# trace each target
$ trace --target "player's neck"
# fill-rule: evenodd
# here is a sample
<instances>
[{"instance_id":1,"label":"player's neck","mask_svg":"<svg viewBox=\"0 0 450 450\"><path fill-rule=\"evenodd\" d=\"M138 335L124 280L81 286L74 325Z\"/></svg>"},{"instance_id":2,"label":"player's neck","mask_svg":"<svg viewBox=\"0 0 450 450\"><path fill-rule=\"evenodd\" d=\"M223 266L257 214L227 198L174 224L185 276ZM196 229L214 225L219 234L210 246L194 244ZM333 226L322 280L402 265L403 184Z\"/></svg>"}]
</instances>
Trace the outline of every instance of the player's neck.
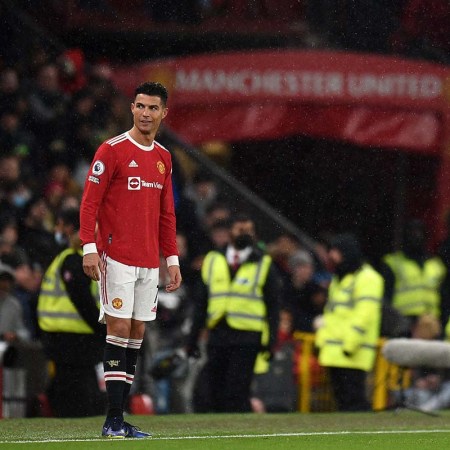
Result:
<instances>
[{"instance_id":1,"label":"player's neck","mask_svg":"<svg viewBox=\"0 0 450 450\"><path fill-rule=\"evenodd\" d=\"M144 134L140 132L138 128L134 127L129 131L129 134L133 140L134 140L141 145L146 146L151 146L154 140L154 134Z\"/></svg>"}]
</instances>

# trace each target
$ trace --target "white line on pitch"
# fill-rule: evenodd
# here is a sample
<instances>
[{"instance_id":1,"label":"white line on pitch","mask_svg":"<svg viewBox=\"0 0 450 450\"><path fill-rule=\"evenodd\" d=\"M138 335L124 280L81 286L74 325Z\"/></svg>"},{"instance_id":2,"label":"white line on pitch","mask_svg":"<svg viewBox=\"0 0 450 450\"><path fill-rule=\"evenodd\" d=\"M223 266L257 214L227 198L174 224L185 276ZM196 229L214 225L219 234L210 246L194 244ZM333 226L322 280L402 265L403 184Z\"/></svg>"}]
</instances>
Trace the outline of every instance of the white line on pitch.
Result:
<instances>
[{"instance_id":1,"label":"white line on pitch","mask_svg":"<svg viewBox=\"0 0 450 450\"><path fill-rule=\"evenodd\" d=\"M427 430L389 430L367 431L339 431L317 432L274 433L272 434L250 434L228 435L183 436L161 437L154 437L146 440L156 441L172 440L217 439L255 438L282 437L322 436L335 435L367 435L400 434L412 434L435 433L450 433L450 429ZM36 443L71 442L93 442L97 441L110 442L136 442L138 439L125 439L121 440L101 438L94 438L90 439L46 439L7 441L1 439L0 444L22 444L27 443L32 444Z\"/></svg>"}]
</instances>

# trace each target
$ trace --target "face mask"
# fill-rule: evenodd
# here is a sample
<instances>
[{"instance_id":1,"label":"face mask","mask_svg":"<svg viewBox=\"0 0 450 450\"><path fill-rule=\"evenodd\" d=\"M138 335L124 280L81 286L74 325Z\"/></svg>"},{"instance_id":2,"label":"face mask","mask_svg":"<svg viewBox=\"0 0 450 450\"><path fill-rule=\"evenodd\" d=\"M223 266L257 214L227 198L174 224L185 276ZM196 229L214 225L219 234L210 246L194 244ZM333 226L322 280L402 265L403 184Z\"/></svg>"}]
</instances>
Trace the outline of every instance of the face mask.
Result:
<instances>
[{"instance_id":1,"label":"face mask","mask_svg":"<svg viewBox=\"0 0 450 450\"><path fill-rule=\"evenodd\" d=\"M247 247L252 246L254 242L252 236L248 234L242 234L238 236L237 236L234 241L234 247L239 250L241 250Z\"/></svg>"},{"instance_id":2,"label":"face mask","mask_svg":"<svg viewBox=\"0 0 450 450\"><path fill-rule=\"evenodd\" d=\"M55 240L57 244L62 245L66 245L67 243L67 241L63 233L61 232L55 232L54 237Z\"/></svg>"},{"instance_id":3,"label":"face mask","mask_svg":"<svg viewBox=\"0 0 450 450\"><path fill-rule=\"evenodd\" d=\"M29 195L18 194L14 194L12 200L12 202L16 207L21 208L26 204L30 197L29 196Z\"/></svg>"}]
</instances>

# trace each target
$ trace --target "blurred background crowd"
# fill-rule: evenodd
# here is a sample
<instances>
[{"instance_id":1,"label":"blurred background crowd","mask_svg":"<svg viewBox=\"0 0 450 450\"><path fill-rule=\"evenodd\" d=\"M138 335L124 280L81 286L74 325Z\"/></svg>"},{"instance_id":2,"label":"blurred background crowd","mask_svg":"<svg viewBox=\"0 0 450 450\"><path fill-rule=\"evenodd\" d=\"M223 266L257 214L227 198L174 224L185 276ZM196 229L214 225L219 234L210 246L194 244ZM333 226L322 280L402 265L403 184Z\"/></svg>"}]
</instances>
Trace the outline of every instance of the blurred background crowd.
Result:
<instances>
[{"instance_id":1,"label":"blurred background crowd","mask_svg":"<svg viewBox=\"0 0 450 450\"><path fill-rule=\"evenodd\" d=\"M236 37L226 44L218 37L214 45L243 47L282 38L300 39L304 46L396 54L448 64L450 56L450 3L446 0L404 0L398 1L340 0L290 1L194 0L182 2L87 0L32 2L22 0L17 2L0 2L2 51L0 64L0 297L15 297L8 307L17 312L8 316L0 302L0 336L6 342L23 341L39 343L40 335L36 314L36 306L43 275L53 259L67 244L57 219L65 209L79 207L85 177L95 150L107 138L118 135L131 127L130 101L112 83L114 53L89 42L89 33L83 32L85 46L61 46L58 38L52 40L42 31L49 22L68 27L86 27L93 17L103 17L103 32L111 26L128 33L130 27L167 28L173 33L192 34L194 28L218 33L233 27L254 26L255 32L242 43ZM155 363L183 346L191 324L196 285L204 255L212 249L225 247L229 242L229 221L235 210L211 174L199 167L186 173L182 162L175 159L174 177L180 258L184 284L182 290L172 294L161 292L158 319L150 328L143 356L143 368L136 390L153 395L157 412L193 412L194 375L187 376L179 364L172 381L182 380L182 387L172 388L183 394L168 404L170 387ZM280 292L280 344L293 338L294 331L315 332L315 319L323 313L332 272L328 257L328 246L334 235L325 233L317 237L313 248L307 247L294 235L281 232L258 244L273 257L284 284ZM436 290L441 299L437 316L439 323L430 336L444 338L450 306L449 280L444 274ZM412 257L423 262L429 258L425 228L418 224L412 245L421 244L410 252ZM372 261L392 290L395 283L382 260ZM140 46L127 56L132 59L162 56ZM448 241L441 244L440 257L447 270L450 262ZM165 54L190 52L178 42ZM274 26L268 37L260 34L267 24ZM35 34L25 33L27 19ZM1 320L5 317L23 317L23 320ZM165 144L163 128L159 141ZM155 366L153 380L149 368ZM161 269L161 281L167 275Z\"/></svg>"}]
</instances>

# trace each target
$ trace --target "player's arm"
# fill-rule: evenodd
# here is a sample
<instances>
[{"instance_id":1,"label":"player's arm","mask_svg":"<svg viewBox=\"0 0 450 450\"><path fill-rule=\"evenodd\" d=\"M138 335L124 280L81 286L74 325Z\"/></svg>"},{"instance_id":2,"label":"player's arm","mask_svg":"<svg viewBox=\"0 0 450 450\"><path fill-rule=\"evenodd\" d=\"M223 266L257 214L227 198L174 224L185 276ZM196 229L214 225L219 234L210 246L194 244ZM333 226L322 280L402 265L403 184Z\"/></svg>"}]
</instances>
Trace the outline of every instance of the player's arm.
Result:
<instances>
[{"instance_id":1,"label":"player's arm","mask_svg":"<svg viewBox=\"0 0 450 450\"><path fill-rule=\"evenodd\" d=\"M178 251L176 241L176 221L173 194L171 170L171 165L167 176L161 193L160 206L159 233L159 241L162 252L167 262L170 280L166 287L167 292L172 292L176 290L180 287L182 279L179 264Z\"/></svg>"},{"instance_id":2,"label":"player's arm","mask_svg":"<svg viewBox=\"0 0 450 450\"><path fill-rule=\"evenodd\" d=\"M99 280L100 273L99 271L103 270L102 263L97 251L95 235L96 231L98 209L106 193L111 178L114 171L115 161L110 146L104 143L100 146L95 155L86 178L83 195L80 208L80 236L83 246L83 267L84 273L92 279Z\"/></svg>"}]
</instances>

